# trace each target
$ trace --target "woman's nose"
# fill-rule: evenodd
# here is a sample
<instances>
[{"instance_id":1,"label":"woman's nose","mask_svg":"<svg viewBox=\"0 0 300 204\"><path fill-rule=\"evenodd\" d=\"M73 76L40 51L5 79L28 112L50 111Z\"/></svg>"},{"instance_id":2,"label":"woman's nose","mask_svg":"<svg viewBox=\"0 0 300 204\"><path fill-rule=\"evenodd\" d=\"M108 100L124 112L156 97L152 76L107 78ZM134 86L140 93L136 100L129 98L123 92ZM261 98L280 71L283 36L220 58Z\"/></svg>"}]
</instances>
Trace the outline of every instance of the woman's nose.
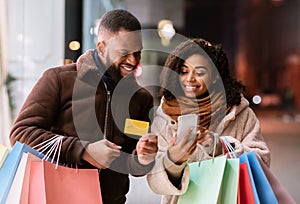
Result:
<instances>
[{"instance_id":1,"label":"woman's nose","mask_svg":"<svg viewBox=\"0 0 300 204\"><path fill-rule=\"evenodd\" d=\"M193 81L195 79L194 75L194 71L193 73L192 71L188 73L187 78L186 80L189 81Z\"/></svg>"}]
</instances>

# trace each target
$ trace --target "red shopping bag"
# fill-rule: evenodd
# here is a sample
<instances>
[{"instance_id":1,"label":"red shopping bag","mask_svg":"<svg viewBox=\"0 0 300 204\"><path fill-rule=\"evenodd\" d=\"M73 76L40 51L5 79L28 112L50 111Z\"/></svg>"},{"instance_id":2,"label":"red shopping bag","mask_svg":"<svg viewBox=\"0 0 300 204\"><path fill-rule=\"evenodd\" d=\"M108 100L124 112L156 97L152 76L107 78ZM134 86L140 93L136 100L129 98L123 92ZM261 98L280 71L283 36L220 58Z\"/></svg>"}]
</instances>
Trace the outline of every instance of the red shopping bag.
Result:
<instances>
[{"instance_id":1,"label":"red shopping bag","mask_svg":"<svg viewBox=\"0 0 300 204\"><path fill-rule=\"evenodd\" d=\"M93 204L102 204L102 199L101 195L99 178L97 169L78 169L70 168L54 164L47 161L43 160L39 162L32 162L31 166L29 188L29 203L34 204L67 204L65 203L80 204L84 203Z\"/></svg>"},{"instance_id":2,"label":"red shopping bag","mask_svg":"<svg viewBox=\"0 0 300 204\"><path fill-rule=\"evenodd\" d=\"M241 163L240 166L239 184L238 191L238 204L255 204L255 200L253 192L249 174L247 163Z\"/></svg>"}]
</instances>

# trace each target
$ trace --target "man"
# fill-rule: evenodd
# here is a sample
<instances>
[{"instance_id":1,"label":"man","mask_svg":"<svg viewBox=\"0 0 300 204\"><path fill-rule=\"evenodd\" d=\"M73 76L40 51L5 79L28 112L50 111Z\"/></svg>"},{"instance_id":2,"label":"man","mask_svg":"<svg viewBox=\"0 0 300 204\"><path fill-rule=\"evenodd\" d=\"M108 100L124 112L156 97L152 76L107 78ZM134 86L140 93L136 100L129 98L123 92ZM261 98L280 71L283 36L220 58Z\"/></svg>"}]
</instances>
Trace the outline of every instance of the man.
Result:
<instances>
[{"instance_id":1,"label":"man","mask_svg":"<svg viewBox=\"0 0 300 204\"><path fill-rule=\"evenodd\" d=\"M145 89L138 86L133 74L140 61L142 45L139 21L130 13L124 10L114 10L106 13L102 18L99 25L97 49L87 51L73 64L48 69L34 87L25 102L11 130L10 138L12 145L17 141L33 146L42 142L56 135L64 135L60 158L61 163L78 164L80 168L96 167L100 169L99 174L103 204L120 204L126 201L125 196L129 189L129 173L135 176L145 175L152 169L157 149L157 137L152 134L145 134L140 138L134 135L124 133L125 123L126 118L149 122L149 112L153 105L153 98Z\"/></svg>"}]
</instances>

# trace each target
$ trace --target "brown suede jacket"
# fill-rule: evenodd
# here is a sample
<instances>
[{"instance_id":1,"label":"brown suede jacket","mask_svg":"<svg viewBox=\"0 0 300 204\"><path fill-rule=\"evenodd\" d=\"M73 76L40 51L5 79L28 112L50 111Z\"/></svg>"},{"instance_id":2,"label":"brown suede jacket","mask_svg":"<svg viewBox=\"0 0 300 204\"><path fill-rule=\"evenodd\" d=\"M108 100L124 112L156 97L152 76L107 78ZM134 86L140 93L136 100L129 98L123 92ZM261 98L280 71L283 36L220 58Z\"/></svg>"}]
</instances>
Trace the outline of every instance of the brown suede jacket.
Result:
<instances>
[{"instance_id":1,"label":"brown suede jacket","mask_svg":"<svg viewBox=\"0 0 300 204\"><path fill-rule=\"evenodd\" d=\"M139 87L133 75L130 75L120 80L114 90L109 94L95 63L93 56L93 51L89 50L80 57L76 63L53 68L46 70L32 90L25 102L11 129L10 139L12 145L17 141L33 146L38 144L58 134L65 136L62 147L60 158L60 163L74 164L78 164L80 168L93 168L88 164L81 160L81 155L88 144L105 138L122 147L122 151L121 156L112 163L109 169L102 169L100 172L100 179L102 195L104 203L125 203L125 196L129 189L129 183L128 174L139 176L144 175L150 171L154 164L143 166L137 160L135 153L135 149L138 138L132 135L127 135L123 133L126 118L149 121L149 112L153 105L153 98L146 89ZM105 128L107 133L103 134Z\"/></svg>"}]
</instances>

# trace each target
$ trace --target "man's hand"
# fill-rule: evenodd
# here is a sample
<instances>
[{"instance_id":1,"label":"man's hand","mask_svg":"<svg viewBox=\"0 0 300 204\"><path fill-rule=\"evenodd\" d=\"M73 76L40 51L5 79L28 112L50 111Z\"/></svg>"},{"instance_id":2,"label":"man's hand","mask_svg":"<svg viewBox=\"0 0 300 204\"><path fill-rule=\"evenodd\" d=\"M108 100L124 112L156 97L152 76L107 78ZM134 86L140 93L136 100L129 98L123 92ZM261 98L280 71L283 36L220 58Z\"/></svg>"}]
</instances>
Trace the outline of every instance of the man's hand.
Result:
<instances>
[{"instance_id":1,"label":"man's hand","mask_svg":"<svg viewBox=\"0 0 300 204\"><path fill-rule=\"evenodd\" d=\"M120 156L120 152L121 146L119 146L105 139L92 143L87 146L85 151L83 152L82 159L94 166L101 169L108 168L113 161L118 157Z\"/></svg>"},{"instance_id":2,"label":"man's hand","mask_svg":"<svg viewBox=\"0 0 300 204\"><path fill-rule=\"evenodd\" d=\"M139 162L144 165L147 165L154 161L158 150L157 142L158 144L157 136L153 134L149 133L150 134L143 135L138 142L136 146L137 153Z\"/></svg>"}]
</instances>

